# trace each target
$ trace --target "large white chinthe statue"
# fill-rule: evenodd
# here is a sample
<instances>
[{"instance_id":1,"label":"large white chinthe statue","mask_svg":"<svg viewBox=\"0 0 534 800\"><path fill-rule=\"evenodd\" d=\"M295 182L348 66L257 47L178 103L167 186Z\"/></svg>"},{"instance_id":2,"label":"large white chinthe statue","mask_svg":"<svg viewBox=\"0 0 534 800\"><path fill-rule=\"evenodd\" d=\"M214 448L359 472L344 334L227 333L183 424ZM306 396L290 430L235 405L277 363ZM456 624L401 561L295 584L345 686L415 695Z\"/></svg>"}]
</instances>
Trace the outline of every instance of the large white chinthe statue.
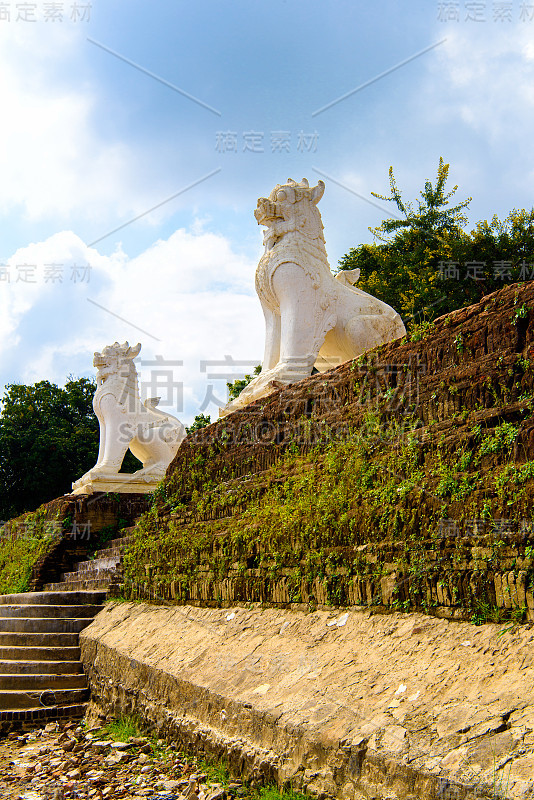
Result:
<instances>
[{"instance_id":1,"label":"large white chinthe statue","mask_svg":"<svg viewBox=\"0 0 534 800\"><path fill-rule=\"evenodd\" d=\"M354 286L359 276L359 270L342 271L334 277L328 263L321 217L317 205L323 195L325 186L321 180L312 189L305 178L300 184L290 179L285 184L276 186L268 198L260 198L254 213L258 224L265 226L264 237L265 250L256 270L256 288L265 318L265 353L261 372L237 397L221 410L223 416L271 393L276 389L308 377L314 367L321 372L353 358L370 349L405 335L406 330L398 313L388 305Z\"/></svg>"},{"instance_id":2,"label":"large white chinthe statue","mask_svg":"<svg viewBox=\"0 0 534 800\"><path fill-rule=\"evenodd\" d=\"M73 494L90 494L97 491L127 493L146 493L152 491L163 477L186 434L185 428L179 420L156 407L160 398L147 399L142 403L139 394L137 370L133 359L140 353L141 343L131 348L127 341L123 344L116 343L103 349L102 353L95 352L93 364L97 369L97 387L93 401L93 407L100 425L100 438L98 460L94 467L73 484ZM131 474L119 472L125 455L128 449L142 462L142 468Z\"/></svg>"}]
</instances>

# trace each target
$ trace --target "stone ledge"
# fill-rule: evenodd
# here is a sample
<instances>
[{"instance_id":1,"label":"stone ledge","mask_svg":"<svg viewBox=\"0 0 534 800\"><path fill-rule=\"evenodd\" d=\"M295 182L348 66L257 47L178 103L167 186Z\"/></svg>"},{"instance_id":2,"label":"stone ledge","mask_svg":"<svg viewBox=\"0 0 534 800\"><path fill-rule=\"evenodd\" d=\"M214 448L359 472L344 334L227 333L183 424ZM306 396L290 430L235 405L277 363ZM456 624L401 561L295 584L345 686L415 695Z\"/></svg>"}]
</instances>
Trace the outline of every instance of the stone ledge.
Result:
<instances>
[{"instance_id":1,"label":"stone ledge","mask_svg":"<svg viewBox=\"0 0 534 800\"><path fill-rule=\"evenodd\" d=\"M317 578L312 581L301 577L296 584L287 577L291 570L279 569L275 579L259 574L259 570L247 569L235 576L230 569L223 580L216 579L213 572L199 570L194 579L178 573L174 580L166 584L146 581L135 585L126 582L119 588L131 599L196 606L217 607L261 603L262 607L292 608L296 610L329 609L329 590L323 579ZM489 571L485 574L473 569L473 564L466 561L451 569L449 564L442 564L442 573L427 577L425 591L427 602L424 613L441 618L470 620L474 612L468 607L485 601L498 611L519 612L528 622L534 622L534 578L529 576L526 570L519 569L518 575L510 566L505 572ZM334 577L338 594L343 600L336 605L365 608L376 613L385 613L399 609L399 603L410 598L410 576L398 572L394 569L378 578L369 578L344 574L341 569ZM521 567L521 554L519 548L514 566ZM297 602L292 598L296 595L303 600ZM464 599L466 608L459 604Z\"/></svg>"},{"instance_id":2,"label":"stone ledge","mask_svg":"<svg viewBox=\"0 0 534 800\"><path fill-rule=\"evenodd\" d=\"M163 476L146 475L137 477L133 474L123 473L104 475L93 475L90 473L72 484L72 490L71 495L75 497L84 496L89 496L100 493L144 494L153 493Z\"/></svg>"},{"instance_id":3,"label":"stone ledge","mask_svg":"<svg viewBox=\"0 0 534 800\"><path fill-rule=\"evenodd\" d=\"M4 736L14 731L25 731L32 730L49 722L64 721L74 719L81 719L87 711L88 704L84 702L72 705L43 707L39 708L25 709L18 709L0 710L0 735Z\"/></svg>"},{"instance_id":4,"label":"stone ledge","mask_svg":"<svg viewBox=\"0 0 534 800\"><path fill-rule=\"evenodd\" d=\"M534 666L533 631L527 626L504 632L501 625L475 626L412 614L373 615L352 609L308 613L270 609L213 609L116 603L106 608L80 636L82 659L91 686L93 713L116 714L138 712L164 733L177 738L185 746L227 758L233 770L257 780L288 781L319 796L346 798L435 798L443 795L444 787L459 800L491 795L505 763L504 782L512 798L531 798L534 793Z\"/></svg>"}]
</instances>

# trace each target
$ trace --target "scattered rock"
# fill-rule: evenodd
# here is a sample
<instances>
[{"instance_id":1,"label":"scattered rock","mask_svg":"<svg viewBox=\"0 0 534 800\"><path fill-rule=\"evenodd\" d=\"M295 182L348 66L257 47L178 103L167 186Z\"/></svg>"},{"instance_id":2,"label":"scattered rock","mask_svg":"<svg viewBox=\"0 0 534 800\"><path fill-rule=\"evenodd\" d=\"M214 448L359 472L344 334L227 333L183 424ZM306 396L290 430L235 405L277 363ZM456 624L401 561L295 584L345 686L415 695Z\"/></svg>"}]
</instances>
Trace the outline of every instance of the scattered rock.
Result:
<instances>
[{"instance_id":1,"label":"scattered rock","mask_svg":"<svg viewBox=\"0 0 534 800\"><path fill-rule=\"evenodd\" d=\"M179 788L181 783L180 781L176 780L168 780L163 782L163 788L167 790L173 791Z\"/></svg>"},{"instance_id":2,"label":"scattered rock","mask_svg":"<svg viewBox=\"0 0 534 800\"><path fill-rule=\"evenodd\" d=\"M119 763L123 760L128 758L128 754L121 751L116 750L111 753L105 758L105 763L108 765L115 765Z\"/></svg>"},{"instance_id":3,"label":"scattered rock","mask_svg":"<svg viewBox=\"0 0 534 800\"><path fill-rule=\"evenodd\" d=\"M227 791L223 788L218 788L207 796L206 800L226 800L227 796Z\"/></svg>"},{"instance_id":4,"label":"scattered rock","mask_svg":"<svg viewBox=\"0 0 534 800\"><path fill-rule=\"evenodd\" d=\"M57 723L53 722L51 722L46 725L44 729L44 733L47 734L51 733L56 731L58 727Z\"/></svg>"},{"instance_id":5,"label":"scattered rock","mask_svg":"<svg viewBox=\"0 0 534 800\"><path fill-rule=\"evenodd\" d=\"M78 780L81 776L81 772L79 768L77 768L72 770L67 773L67 778L71 780Z\"/></svg>"},{"instance_id":6,"label":"scattered rock","mask_svg":"<svg viewBox=\"0 0 534 800\"><path fill-rule=\"evenodd\" d=\"M97 750L102 750L106 749L111 746L113 744L111 740L94 740L91 744L92 749Z\"/></svg>"}]
</instances>

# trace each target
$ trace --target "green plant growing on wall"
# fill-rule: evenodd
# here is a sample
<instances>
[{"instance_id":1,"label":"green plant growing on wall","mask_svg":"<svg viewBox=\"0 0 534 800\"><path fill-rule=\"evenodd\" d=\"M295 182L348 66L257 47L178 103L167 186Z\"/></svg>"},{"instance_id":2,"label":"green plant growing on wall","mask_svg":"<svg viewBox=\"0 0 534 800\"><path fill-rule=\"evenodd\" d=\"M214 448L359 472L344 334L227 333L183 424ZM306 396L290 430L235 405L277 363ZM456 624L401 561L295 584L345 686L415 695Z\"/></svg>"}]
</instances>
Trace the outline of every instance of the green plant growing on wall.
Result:
<instances>
[{"instance_id":1,"label":"green plant growing on wall","mask_svg":"<svg viewBox=\"0 0 534 800\"><path fill-rule=\"evenodd\" d=\"M529 310L525 304L523 305L516 309L516 310L512 317L511 322L512 325L517 325L518 321L527 317Z\"/></svg>"},{"instance_id":2,"label":"green plant growing on wall","mask_svg":"<svg viewBox=\"0 0 534 800\"><path fill-rule=\"evenodd\" d=\"M419 323L413 323L410 327L408 337L410 341L415 342L426 339L435 329L435 325L433 321L429 320L424 320Z\"/></svg>"},{"instance_id":3,"label":"green plant growing on wall","mask_svg":"<svg viewBox=\"0 0 534 800\"><path fill-rule=\"evenodd\" d=\"M167 479L165 501L157 501L135 533L125 565L131 586L147 583L168 600L170 584L180 584L180 591L174 590L178 603L194 596L200 576L211 575L214 581L226 581L232 564L238 563L242 582L258 581L266 591L284 575L291 602L302 602L301 585L310 596L308 602L347 603L347 586L352 579L360 586L372 585L375 599L381 578L389 573L384 564L395 561L407 582L394 601L399 608L421 608L431 612L437 602L434 589L443 571L462 571L471 556L469 548L458 536L442 548L439 523L449 515L458 520L503 517L502 506L514 501L514 513L522 514L533 496L533 464L515 465L509 460L519 425L508 422L492 430L466 424L462 447L453 450L427 425L424 429L415 414L392 415L381 404L365 413L343 438L335 438L323 425L316 446L305 449L296 441L261 473L261 485L244 470L235 476L221 459L215 475L207 446L188 454L187 469ZM459 582L448 589L452 604L467 608L470 600L458 591ZM492 451L491 471L480 466L480 451ZM503 557L499 548L495 546L492 567L498 569ZM405 550L386 555L384 548L398 548L401 541ZM473 555L476 569L485 569L486 562ZM179 509L181 520L169 519L170 509ZM223 453L224 438L215 438L218 453ZM222 594L214 586L213 603ZM474 608L472 613L482 618L484 610Z\"/></svg>"},{"instance_id":4,"label":"green plant growing on wall","mask_svg":"<svg viewBox=\"0 0 534 800\"><path fill-rule=\"evenodd\" d=\"M53 518L49 517L45 506L11 521L0 528L0 593L5 594L29 591L32 572L39 559L49 552L61 536L62 521L58 511Z\"/></svg>"},{"instance_id":5,"label":"green plant growing on wall","mask_svg":"<svg viewBox=\"0 0 534 800\"><path fill-rule=\"evenodd\" d=\"M498 453L502 451L509 452L515 441L519 430L518 426L508 422L504 422L483 437L479 447L479 455L483 456Z\"/></svg>"}]
</instances>

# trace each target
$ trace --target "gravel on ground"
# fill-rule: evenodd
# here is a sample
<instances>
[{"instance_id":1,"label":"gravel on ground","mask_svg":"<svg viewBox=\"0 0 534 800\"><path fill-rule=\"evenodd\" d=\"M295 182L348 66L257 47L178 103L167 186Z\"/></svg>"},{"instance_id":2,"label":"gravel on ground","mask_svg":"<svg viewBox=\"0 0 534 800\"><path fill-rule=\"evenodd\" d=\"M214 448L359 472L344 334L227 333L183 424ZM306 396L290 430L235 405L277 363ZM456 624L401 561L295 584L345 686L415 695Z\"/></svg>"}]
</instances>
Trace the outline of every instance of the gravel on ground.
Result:
<instances>
[{"instance_id":1,"label":"gravel on ground","mask_svg":"<svg viewBox=\"0 0 534 800\"><path fill-rule=\"evenodd\" d=\"M239 781L231 782L222 779L220 770L206 768L205 762L183 754L172 743L144 735L130 737L124 742L114 741L104 728L87 729L78 723L71 722L66 724L51 723L42 728L24 734L12 733L0 741L0 795L3 800L122 800L236 800L247 792Z\"/></svg>"}]
</instances>

